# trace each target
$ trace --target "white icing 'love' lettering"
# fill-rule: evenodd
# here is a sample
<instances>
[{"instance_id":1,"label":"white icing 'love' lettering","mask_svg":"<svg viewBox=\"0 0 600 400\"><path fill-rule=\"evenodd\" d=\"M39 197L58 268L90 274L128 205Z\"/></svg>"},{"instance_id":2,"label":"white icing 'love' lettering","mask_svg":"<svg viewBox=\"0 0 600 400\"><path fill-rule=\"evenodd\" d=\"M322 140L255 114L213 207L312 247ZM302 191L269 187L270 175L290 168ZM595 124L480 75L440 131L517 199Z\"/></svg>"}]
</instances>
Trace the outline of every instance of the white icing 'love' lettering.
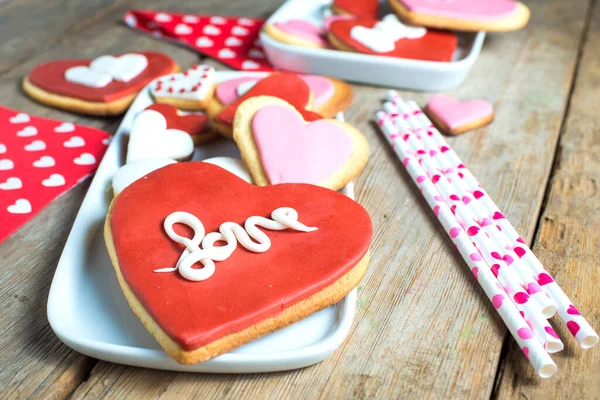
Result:
<instances>
[{"instance_id":1,"label":"white icing 'love' lettering","mask_svg":"<svg viewBox=\"0 0 600 400\"><path fill-rule=\"evenodd\" d=\"M308 227L298 221L298 213L294 208L282 207L273 211L271 215L272 219L258 216L249 217L243 226L233 222L225 222L219 227L219 231L206 234L204 226L200 220L192 214L180 211L170 214L165 220L163 225L166 233L173 241L182 244L186 247L179 259L175 267L158 269L153 272L172 272L178 270L182 277L191 281L202 281L208 279L215 271L214 261L224 261L235 251L238 242L247 250L257 253L265 252L272 246L269 238L259 227L271 230L280 230L291 229L303 232L310 232L319 229L315 227ZM194 232L194 236L190 239L179 235L173 229L174 225L179 223L189 226ZM217 241L226 241L226 246L214 246ZM200 269L192 268L199 261L204 267Z\"/></svg>"}]
</instances>

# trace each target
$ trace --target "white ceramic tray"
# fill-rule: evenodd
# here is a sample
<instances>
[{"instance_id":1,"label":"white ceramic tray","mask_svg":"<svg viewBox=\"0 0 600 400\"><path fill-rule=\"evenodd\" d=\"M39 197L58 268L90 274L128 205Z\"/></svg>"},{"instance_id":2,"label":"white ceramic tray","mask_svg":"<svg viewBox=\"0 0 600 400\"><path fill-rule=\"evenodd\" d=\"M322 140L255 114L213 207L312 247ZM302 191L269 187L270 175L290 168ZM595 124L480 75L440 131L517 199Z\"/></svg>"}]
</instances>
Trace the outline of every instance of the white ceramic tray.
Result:
<instances>
[{"instance_id":1,"label":"white ceramic tray","mask_svg":"<svg viewBox=\"0 0 600 400\"><path fill-rule=\"evenodd\" d=\"M459 45L452 62L438 62L404 59L324 49L313 49L282 43L271 38L261 31L260 39L266 54L272 65L279 69L334 77L354 82L423 91L441 91L456 87L465 79L479 54L485 37L485 33L458 33ZM288 0L268 19L267 24L292 19L305 19L322 26L324 8L328 8L332 0Z\"/></svg>"},{"instance_id":2,"label":"white ceramic tray","mask_svg":"<svg viewBox=\"0 0 600 400\"><path fill-rule=\"evenodd\" d=\"M319 362L337 349L349 332L355 312L356 289L339 303L294 324L209 361L191 366L180 365L168 356L144 327L130 308L119 286L103 240L103 224L112 196L111 179L125 160L127 134L135 116L153 102L147 88L140 93L124 118L97 171L75 221L58 264L51 287L48 302L48 319L53 330L64 343L76 351L98 359L129 365L160 369L196 372L229 373L267 372L300 368ZM239 157L239 152L231 141L221 139L197 148L194 157L195 161L218 156ZM225 80L252 74L241 72L217 72L217 81ZM350 183L341 192L353 198L353 187Z\"/></svg>"}]
</instances>

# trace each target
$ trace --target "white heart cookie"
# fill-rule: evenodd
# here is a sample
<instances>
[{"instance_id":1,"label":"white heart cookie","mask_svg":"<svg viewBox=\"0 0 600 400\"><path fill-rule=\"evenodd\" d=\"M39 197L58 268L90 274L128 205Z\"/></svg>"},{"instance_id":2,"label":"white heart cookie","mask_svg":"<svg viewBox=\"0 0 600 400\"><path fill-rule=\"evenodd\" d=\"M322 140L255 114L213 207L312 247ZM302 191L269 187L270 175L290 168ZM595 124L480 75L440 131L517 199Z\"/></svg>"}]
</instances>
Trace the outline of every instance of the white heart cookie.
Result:
<instances>
[{"instance_id":1,"label":"white heart cookie","mask_svg":"<svg viewBox=\"0 0 600 400\"><path fill-rule=\"evenodd\" d=\"M166 75L155 80L150 87L151 94L155 97L167 97L181 99L197 100L200 101L206 99L211 89L214 85L215 71L213 67L200 65L192 67L184 72Z\"/></svg>"},{"instance_id":2,"label":"white heart cookie","mask_svg":"<svg viewBox=\"0 0 600 400\"><path fill-rule=\"evenodd\" d=\"M110 75L104 72L95 70L86 66L78 66L70 68L65 71L65 78L67 81L89 87L97 88L104 87L111 83L113 79Z\"/></svg>"},{"instance_id":3,"label":"white heart cookie","mask_svg":"<svg viewBox=\"0 0 600 400\"><path fill-rule=\"evenodd\" d=\"M167 123L165 117L159 112L152 110L145 110L136 117L133 124L130 135L127 153L126 163L129 164L137 160L152 158L168 158L178 160L189 159L193 153L194 149L194 144L190 135L184 131L173 129L167 129Z\"/></svg>"},{"instance_id":4,"label":"white heart cookie","mask_svg":"<svg viewBox=\"0 0 600 400\"><path fill-rule=\"evenodd\" d=\"M146 159L141 159L122 166L116 173L113 178L112 183L114 193L117 195L134 182L151 172L170 164L177 163L174 160L166 158L150 158Z\"/></svg>"},{"instance_id":5,"label":"white heart cookie","mask_svg":"<svg viewBox=\"0 0 600 400\"><path fill-rule=\"evenodd\" d=\"M147 58L143 54L129 53L116 57L108 55L101 56L93 60L89 66L79 66L70 68L65 71L65 79L70 82L90 87L104 87L113 81L128 82L135 78L147 68L148 64Z\"/></svg>"}]
</instances>

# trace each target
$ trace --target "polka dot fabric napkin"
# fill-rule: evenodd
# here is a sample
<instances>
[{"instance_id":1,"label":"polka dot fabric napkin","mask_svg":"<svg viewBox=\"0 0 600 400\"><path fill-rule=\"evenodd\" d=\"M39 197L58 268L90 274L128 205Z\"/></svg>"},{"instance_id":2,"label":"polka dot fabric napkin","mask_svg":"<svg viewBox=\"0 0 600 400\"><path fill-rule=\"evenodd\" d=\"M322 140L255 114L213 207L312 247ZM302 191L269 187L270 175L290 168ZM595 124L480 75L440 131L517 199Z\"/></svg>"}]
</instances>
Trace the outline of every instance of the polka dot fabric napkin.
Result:
<instances>
[{"instance_id":1,"label":"polka dot fabric napkin","mask_svg":"<svg viewBox=\"0 0 600 400\"><path fill-rule=\"evenodd\" d=\"M273 67L268 63L258 39L259 32L265 20L260 19L243 17L231 17L208 15L189 15L146 10L130 10L124 16L125 23L132 28L150 34L155 37L183 42L201 53L211 57L235 69L247 71L272 71Z\"/></svg>"},{"instance_id":2,"label":"polka dot fabric napkin","mask_svg":"<svg viewBox=\"0 0 600 400\"><path fill-rule=\"evenodd\" d=\"M95 171L106 150L111 136L107 133L98 129L45 118L36 117L0 106L0 243L39 212L52 201Z\"/></svg>"}]
</instances>

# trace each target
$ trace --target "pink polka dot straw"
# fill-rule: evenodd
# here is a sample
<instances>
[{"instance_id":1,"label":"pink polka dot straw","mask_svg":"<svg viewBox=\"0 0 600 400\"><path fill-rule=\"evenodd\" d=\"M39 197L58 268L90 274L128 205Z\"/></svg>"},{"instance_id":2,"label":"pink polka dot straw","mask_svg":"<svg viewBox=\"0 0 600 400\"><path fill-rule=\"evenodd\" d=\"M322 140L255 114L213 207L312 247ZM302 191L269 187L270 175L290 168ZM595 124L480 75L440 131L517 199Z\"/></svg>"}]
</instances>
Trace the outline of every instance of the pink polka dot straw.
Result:
<instances>
[{"instance_id":1,"label":"pink polka dot straw","mask_svg":"<svg viewBox=\"0 0 600 400\"><path fill-rule=\"evenodd\" d=\"M583 348L590 348L598 343L598 335L580 314L481 186L414 101L403 102L395 91L389 91L382 111L377 112L376 116L379 127L457 248L514 338L540 377L546 378L556 374L557 368L549 354L563 349L564 345L547 320L557 313Z\"/></svg>"}]
</instances>

